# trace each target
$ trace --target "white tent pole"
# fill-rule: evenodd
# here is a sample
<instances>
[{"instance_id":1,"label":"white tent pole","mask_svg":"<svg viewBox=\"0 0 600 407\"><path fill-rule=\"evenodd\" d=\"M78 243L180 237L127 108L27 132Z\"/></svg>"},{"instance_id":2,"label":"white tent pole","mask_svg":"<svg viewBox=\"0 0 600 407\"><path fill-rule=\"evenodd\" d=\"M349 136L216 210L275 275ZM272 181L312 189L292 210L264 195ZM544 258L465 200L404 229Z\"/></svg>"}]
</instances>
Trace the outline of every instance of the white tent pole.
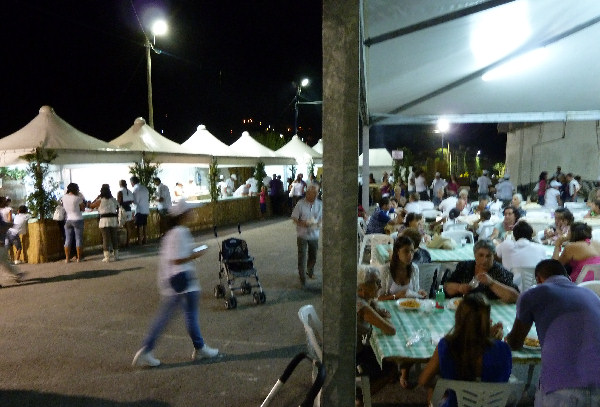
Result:
<instances>
[{"instance_id":1,"label":"white tent pole","mask_svg":"<svg viewBox=\"0 0 600 407\"><path fill-rule=\"evenodd\" d=\"M369 163L369 126L363 126L362 131L362 148L363 154L362 177L362 197L361 202L363 208L368 212L369 208L369 170L370 172Z\"/></svg>"}]
</instances>

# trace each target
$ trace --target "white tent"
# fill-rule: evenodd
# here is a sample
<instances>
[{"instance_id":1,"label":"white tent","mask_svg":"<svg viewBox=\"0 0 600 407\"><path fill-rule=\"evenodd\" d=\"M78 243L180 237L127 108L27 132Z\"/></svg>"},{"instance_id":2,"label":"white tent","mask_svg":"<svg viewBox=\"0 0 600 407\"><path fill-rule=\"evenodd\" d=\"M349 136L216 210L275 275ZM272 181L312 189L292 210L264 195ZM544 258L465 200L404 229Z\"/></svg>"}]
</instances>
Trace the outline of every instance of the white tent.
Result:
<instances>
[{"instance_id":1,"label":"white tent","mask_svg":"<svg viewBox=\"0 0 600 407\"><path fill-rule=\"evenodd\" d=\"M369 149L369 167L386 167L391 169L393 165L393 160L391 154L384 148ZM359 154L359 166L363 166L363 154Z\"/></svg>"},{"instance_id":2,"label":"white tent","mask_svg":"<svg viewBox=\"0 0 600 407\"><path fill-rule=\"evenodd\" d=\"M295 159L291 157L281 155L273 151L252 138L247 131L244 131L239 139L230 146L233 152L237 155L252 158L256 161L262 160L267 165L290 165L295 164Z\"/></svg>"},{"instance_id":3,"label":"white tent","mask_svg":"<svg viewBox=\"0 0 600 407\"><path fill-rule=\"evenodd\" d=\"M57 165L85 163L120 163L131 162L139 159L139 154L128 150L119 148L90 136L76 129L58 116L50 106L42 106L37 116L19 131L0 139L0 165L5 166L26 163L18 157L33 152L38 147L55 150L58 156L53 163Z\"/></svg>"},{"instance_id":4,"label":"white tent","mask_svg":"<svg viewBox=\"0 0 600 407\"><path fill-rule=\"evenodd\" d=\"M206 164L210 163L210 156L206 154L192 154L180 145L161 135L149 126L148 126L143 118L140 117L135 120L133 125L124 133L120 136L109 142L111 145L135 151L146 152L151 152L155 161L175 163Z\"/></svg>"},{"instance_id":5,"label":"white tent","mask_svg":"<svg viewBox=\"0 0 600 407\"><path fill-rule=\"evenodd\" d=\"M319 140L312 148L318 153L322 155L323 153L323 143L322 139L319 139Z\"/></svg>"},{"instance_id":6,"label":"white tent","mask_svg":"<svg viewBox=\"0 0 600 407\"><path fill-rule=\"evenodd\" d=\"M322 162L322 154L318 153L306 144L300 140L298 136L294 135L291 140L282 147L275 151L281 155L295 158L297 164L301 165L308 164L312 160L314 164Z\"/></svg>"},{"instance_id":7,"label":"white tent","mask_svg":"<svg viewBox=\"0 0 600 407\"><path fill-rule=\"evenodd\" d=\"M600 119L599 93L600 89L597 73L600 68L600 48L597 44L600 33L600 2L596 0L565 1L561 0L525 0L509 1L487 0L363 0L362 7L363 77L361 81L365 90L363 104L367 111L368 124L390 124L435 123L441 116L454 123L532 122ZM484 73L499 75L483 78ZM500 68L504 69L505 76L501 76ZM509 74L508 69L517 67Z\"/></svg>"},{"instance_id":8,"label":"white tent","mask_svg":"<svg viewBox=\"0 0 600 407\"><path fill-rule=\"evenodd\" d=\"M207 130L205 125L199 125L195 133L180 145L187 151L192 154L205 154L217 157L219 166L228 166L247 165L254 166L256 163L256 159L238 155L233 149L229 146L222 142Z\"/></svg>"}]
</instances>

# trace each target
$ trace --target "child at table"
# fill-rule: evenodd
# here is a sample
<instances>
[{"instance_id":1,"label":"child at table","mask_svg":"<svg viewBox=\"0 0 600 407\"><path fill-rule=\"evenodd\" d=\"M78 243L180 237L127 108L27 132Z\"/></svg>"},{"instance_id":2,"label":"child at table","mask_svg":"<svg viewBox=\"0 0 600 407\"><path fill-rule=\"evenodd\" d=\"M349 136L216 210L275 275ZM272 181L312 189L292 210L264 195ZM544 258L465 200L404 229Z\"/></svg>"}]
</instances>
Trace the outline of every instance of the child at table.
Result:
<instances>
[{"instance_id":1,"label":"child at table","mask_svg":"<svg viewBox=\"0 0 600 407\"><path fill-rule=\"evenodd\" d=\"M501 340L503 333L503 328L501 323L492 324L490 318L490 305L485 296L479 292L466 295L459 304L455 314L455 324L451 331L440 340L432 356L419 377L419 385L428 387L428 402L431 403L432 389L432 380L437 374L446 379L468 381L497 382L507 382L510 376L512 368L512 357L510 347ZM447 407L453 407L457 406L456 394L452 391L448 391L442 406Z\"/></svg>"},{"instance_id":2,"label":"child at table","mask_svg":"<svg viewBox=\"0 0 600 407\"><path fill-rule=\"evenodd\" d=\"M387 335L395 335L396 329L390 321L390 315L388 311L377 306L376 297L381 285L379 270L372 266L359 266L357 277L357 346L356 363L359 368L370 377L371 394L375 394L388 383L394 381L397 370L395 364L390 362L383 362L383 368L380 368L372 348L370 346L369 341L373 325ZM357 402L362 403L362 396L357 395Z\"/></svg>"}]
</instances>

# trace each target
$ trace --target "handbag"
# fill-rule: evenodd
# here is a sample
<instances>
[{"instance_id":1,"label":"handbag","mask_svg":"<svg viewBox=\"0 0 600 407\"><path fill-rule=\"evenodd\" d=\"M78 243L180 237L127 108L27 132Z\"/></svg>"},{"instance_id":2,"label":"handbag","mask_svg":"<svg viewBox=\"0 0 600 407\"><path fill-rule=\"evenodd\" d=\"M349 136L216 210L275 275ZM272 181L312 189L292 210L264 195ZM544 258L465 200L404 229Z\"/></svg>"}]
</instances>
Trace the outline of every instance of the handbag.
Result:
<instances>
[{"instance_id":1,"label":"handbag","mask_svg":"<svg viewBox=\"0 0 600 407\"><path fill-rule=\"evenodd\" d=\"M124 207L120 206L118 210L118 227L124 227L128 219L127 218L127 213Z\"/></svg>"},{"instance_id":2,"label":"handbag","mask_svg":"<svg viewBox=\"0 0 600 407\"><path fill-rule=\"evenodd\" d=\"M53 220L57 221L61 221L65 220L66 212L63 206L59 204L60 205L57 205L53 214Z\"/></svg>"},{"instance_id":3,"label":"handbag","mask_svg":"<svg viewBox=\"0 0 600 407\"><path fill-rule=\"evenodd\" d=\"M187 272L183 271L182 271L170 277L169 280L171 286L175 291L175 292L179 293L183 292L187 288L189 284L189 280Z\"/></svg>"}]
</instances>

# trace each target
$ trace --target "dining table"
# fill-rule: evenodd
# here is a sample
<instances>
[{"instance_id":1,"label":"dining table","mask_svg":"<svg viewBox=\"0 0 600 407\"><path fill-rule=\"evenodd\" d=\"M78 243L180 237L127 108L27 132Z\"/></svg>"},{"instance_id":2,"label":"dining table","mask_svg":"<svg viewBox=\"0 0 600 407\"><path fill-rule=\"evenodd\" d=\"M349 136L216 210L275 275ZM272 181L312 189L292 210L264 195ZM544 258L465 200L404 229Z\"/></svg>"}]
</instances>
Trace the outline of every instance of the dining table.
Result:
<instances>
[{"instance_id":1,"label":"dining table","mask_svg":"<svg viewBox=\"0 0 600 407\"><path fill-rule=\"evenodd\" d=\"M406 362L426 363L432 356L439 340L451 330L455 321L455 310L460 297L446 299L444 307L440 309L436 308L433 300L418 300L420 308L410 309L403 308L402 303L408 299L402 299L394 301L380 301L379 306L390 312L391 322L396 329L396 335L385 335L379 329L374 327L370 340L370 344L380 365L385 360L392 361L397 363ZM516 314L516 305L504 303L498 300L491 300L491 319L493 323L501 322L503 326L503 334L505 337L512 328ZM512 351L513 364L525 364L529 365L526 389L530 387L534 366L541 363L541 348L524 348ZM537 338L537 332L534 323L527 337Z\"/></svg>"}]
</instances>

